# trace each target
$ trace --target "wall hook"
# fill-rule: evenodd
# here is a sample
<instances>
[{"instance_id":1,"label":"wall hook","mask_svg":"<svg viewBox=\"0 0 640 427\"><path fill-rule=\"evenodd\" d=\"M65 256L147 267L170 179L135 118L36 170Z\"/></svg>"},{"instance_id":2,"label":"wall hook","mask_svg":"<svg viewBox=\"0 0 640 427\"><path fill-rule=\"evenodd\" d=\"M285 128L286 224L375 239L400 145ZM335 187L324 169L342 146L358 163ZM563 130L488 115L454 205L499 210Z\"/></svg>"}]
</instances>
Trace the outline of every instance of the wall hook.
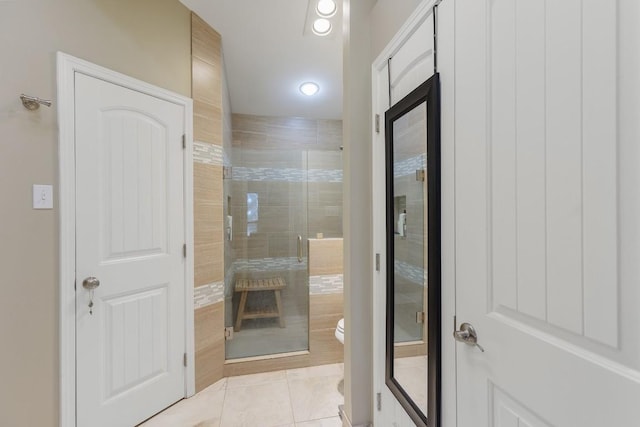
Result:
<instances>
[{"instance_id":1,"label":"wall hook","mask_svg":"<svg viewBox=\"0 0 640 427\"><path fill-rule=\"evenodd\" d=\"M42 105L49 107L52 105L52 101L30 96L21 93L20 98L24 107L29 110L33 111L38 109Z\"/></svg>"}]
</instances>

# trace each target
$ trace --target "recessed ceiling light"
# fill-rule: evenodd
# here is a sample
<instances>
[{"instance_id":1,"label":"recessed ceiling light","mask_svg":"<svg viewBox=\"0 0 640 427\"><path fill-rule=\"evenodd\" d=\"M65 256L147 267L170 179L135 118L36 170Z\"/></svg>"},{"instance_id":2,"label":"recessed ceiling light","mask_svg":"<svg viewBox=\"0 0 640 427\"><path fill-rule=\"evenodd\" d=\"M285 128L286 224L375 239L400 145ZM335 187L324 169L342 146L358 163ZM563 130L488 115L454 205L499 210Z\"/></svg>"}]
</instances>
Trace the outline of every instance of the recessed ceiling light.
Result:
<instances>
[{"instance_id":1,"label":"recessed ceiling light","mask_svg":"<svg viewBox=\"0 0 640 427\"><path fill-rule=\"evenodd\" d=\"M305 82L299 88L300 92L307 96L312 96L318 93L319 89L319 85L313 82Z\"/></svg>"},{"instance_id":2,"label":"recessed ceiling light","mask_svg":"<svg viewBox=\"0 0 640 427\"><path fill-rule=\"evenodd\" d=\"M317 4L316 10L319 15L326 18L333 16L336 13L337 9L336 3L332 0L319 0Z\"/></svg>"},{"instance_id":3,"label":"recessed ceiling light","mask_svg":"<svg viewBox=\"0 0 640 427\"><path fill-rule=\"evenodd\" d=\"M332 26L329 20L323 18L319 18L314 21L313 26L313 31L316 35L323 36L327 35L331 32Z\"/></svg>"}]
</instances>

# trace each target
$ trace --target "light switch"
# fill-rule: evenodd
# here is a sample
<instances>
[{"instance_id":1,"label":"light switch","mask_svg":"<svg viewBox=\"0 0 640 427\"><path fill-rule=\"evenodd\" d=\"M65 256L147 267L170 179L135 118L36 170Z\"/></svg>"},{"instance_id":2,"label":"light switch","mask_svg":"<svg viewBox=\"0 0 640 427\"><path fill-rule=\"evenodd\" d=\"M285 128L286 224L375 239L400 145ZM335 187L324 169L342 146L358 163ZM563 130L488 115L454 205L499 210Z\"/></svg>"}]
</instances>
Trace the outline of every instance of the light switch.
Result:
<instances>
[{"instance_id":1,"label":"light switch","mask_svg":"<svg viewBox=\"0 0 640 427\"><path fill-rule=\"evenodd\" d=\"M33 209L53 209L53 185L45 185L33 184Z\"/></svg>"}]
</instances>

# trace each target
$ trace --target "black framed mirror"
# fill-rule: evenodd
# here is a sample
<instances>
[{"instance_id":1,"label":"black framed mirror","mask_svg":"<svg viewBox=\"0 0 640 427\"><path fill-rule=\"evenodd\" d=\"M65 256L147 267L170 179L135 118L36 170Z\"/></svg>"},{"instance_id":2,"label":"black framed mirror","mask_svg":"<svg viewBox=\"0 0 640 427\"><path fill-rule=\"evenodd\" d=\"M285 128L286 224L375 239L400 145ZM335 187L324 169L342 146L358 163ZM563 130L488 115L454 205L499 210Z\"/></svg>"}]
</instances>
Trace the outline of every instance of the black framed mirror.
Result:
<instances>
[{"instance_id":1,"label":"black framed mirror","mask_svg":"<svg viewBox=\"0 0 640 427\"><path fill-rule=\"evenodd\" d=\"M386 384L413 420L419 426L440 427L441 356L440 315L441 263L440 142L440 111L439 78L437 73L385 112L386 169L387 297L386 330Z\"/></svg>"}]
</instances>

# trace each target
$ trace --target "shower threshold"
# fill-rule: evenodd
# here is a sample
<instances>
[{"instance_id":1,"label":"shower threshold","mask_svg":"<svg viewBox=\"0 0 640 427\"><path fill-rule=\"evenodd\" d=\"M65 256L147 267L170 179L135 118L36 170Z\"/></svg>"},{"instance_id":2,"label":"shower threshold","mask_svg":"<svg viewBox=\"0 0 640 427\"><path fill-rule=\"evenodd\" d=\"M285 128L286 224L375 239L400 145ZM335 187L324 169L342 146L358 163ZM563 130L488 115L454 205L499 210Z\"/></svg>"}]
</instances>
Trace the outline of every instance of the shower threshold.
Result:
<instances>
[{"instance_id":1,"label":"shower threshold","mask_svg":"<svg viewBox=\"0 0 640 427\"><path fill-rule=\"evenodd\" d=\"M302 351L298 351L272 354L265 355L231 359L225 360L225 364L229 364L251 362L256 361L276 359L296 356L300 356L309 355L310 353L307 349Z\"/></svg>"}]
</instances>

